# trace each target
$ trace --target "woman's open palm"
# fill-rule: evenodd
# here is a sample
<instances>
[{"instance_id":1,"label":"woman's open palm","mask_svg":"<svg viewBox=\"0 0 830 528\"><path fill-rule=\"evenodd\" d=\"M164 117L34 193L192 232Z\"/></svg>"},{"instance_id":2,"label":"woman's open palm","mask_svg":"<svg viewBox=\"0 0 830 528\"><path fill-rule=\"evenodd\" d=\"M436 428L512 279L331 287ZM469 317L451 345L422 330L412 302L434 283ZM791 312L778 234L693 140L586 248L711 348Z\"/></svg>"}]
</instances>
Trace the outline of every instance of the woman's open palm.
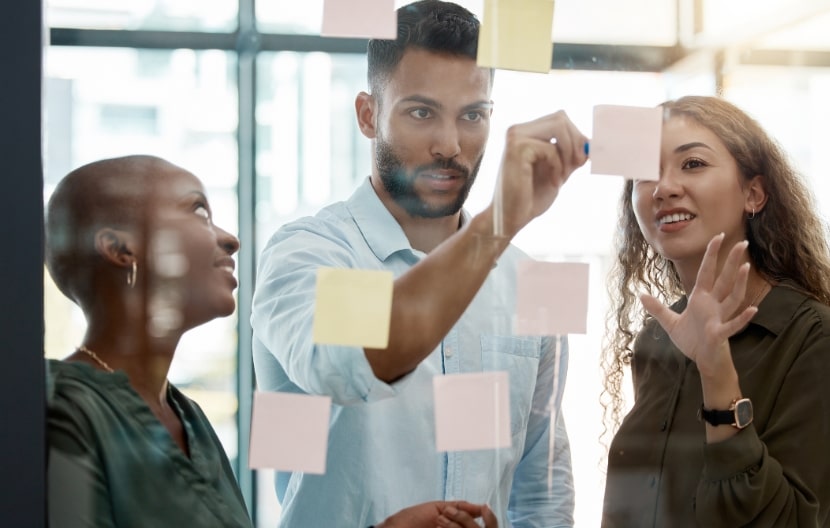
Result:
<instances>
[{"instance_id":1,"label":"woman's open palm","mask_svg":"<svg viewBox=\"0 0 830 528\"><path fill-rule=\"evenodd\" d=\"M724 350L728 351L728 338L749 323L758 309L751 305L736 313L744 299L750 265L743 257L748 242L742 241L732 247L719 273L717 269L718 256L724 237L722 233L713 238L709 243L700 266L695 284L689 295L685 310L678 314L652 296L645 294L640 297L644 307L661 325L681 352L701 367L714 364L723 359L720 355Z\"/></svg>"}]
</instances>

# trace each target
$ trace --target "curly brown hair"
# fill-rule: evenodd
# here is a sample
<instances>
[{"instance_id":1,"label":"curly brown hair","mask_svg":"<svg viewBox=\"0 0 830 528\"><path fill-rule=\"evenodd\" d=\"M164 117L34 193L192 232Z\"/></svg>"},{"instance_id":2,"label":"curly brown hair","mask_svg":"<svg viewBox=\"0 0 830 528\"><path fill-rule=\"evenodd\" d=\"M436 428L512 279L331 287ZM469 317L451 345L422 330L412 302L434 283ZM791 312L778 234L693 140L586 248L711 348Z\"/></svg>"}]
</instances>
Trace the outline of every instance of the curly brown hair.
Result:
<instances>
[{"instance_id":1,"label":"curly brown hair","mask_svg":"<svg viewBox=\"0 0 830 528\"><path fill-rule=\"evenodd\" d=\"M786 280L806 295L826 304L830 304L830 255L827 226L817 212L813 195L776 141L769 136L756 121L739 108L723 99L709 96L688 96L662 103L665 119L680 115L690 118L718 136L736 161L745 181L761 174L768 199L762 210L746 221L746 237L749 243L748 251L752 264L761 275L774 282ZM649 317L639 301L639 294L648 293L668 304L677 302L685 293L674 264L655 252L642 235L632 208L632 183L629 179L624 186L620 202L618 226L615 238L616 258L609 272L610 309L607 315L601 360L604 378L601 402L604 410L602 439L606 446L621 423L624 406L622 383L626 366L630 363L636 334Z\"/></svg>"}]
</instances>

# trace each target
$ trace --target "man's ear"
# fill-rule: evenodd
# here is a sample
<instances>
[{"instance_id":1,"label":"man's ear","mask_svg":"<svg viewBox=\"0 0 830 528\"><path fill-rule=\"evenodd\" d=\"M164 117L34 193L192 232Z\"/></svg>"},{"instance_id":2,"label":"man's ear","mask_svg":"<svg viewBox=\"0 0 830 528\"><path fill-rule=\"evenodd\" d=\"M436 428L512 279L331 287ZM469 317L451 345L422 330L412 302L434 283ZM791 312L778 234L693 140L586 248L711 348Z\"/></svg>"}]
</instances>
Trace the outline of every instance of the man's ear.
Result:
<instances>
[{"instance_id":1,"label":"man's ear","mask_svg":"<svg viewBox=\"0 0 830 528\"><path fill-rule=\"evenodd\" d=\"M374 97L365 92L360 92L357 96L355 102L355 107L358 125L362 134L369 139L375 139L377 134L377 103Z\"/></svg>"},{"instance_id":2,"label":"man's ear","mask_svg":"<svg viewBox=\"0 0 830 528\"><path fill-rule=\"evenodd\" d=\"M99 229L95 234L94 238L96 251L109 262L120 267L129 267L135 259L134 248L135 241L132 235L128 232L107 227Z\"/></svg>"}]
</instances>

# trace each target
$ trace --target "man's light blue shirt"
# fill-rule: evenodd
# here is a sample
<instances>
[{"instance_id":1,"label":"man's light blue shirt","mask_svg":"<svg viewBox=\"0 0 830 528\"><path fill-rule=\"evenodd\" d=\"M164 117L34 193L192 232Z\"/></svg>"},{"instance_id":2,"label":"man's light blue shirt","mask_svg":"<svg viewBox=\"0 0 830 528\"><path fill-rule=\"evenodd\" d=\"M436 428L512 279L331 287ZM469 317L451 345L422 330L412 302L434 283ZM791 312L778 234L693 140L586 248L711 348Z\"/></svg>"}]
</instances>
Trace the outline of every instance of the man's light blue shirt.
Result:
<instances>
[{"instance_id":1,"label":"man's light blue shirt","mask_svg":"<svg viewBox=\"0 0 830 528\"><path fill-rule=\"evenodd\" d=\"M317 215L286 224L271 237L260 257L251 321L254 333L253 358L259 390L292 392L332 397L326 474L277 473L276 488L282 507L281 528L367 527L402 509L425 501L458 499L492 506L502 527L564 527L573 525L574 494L568 438L559 408L566 375L568 350L566 338L528 337L512 335L518 262L530 258L512 245L502 255L467 310L440 344L414 371L390 385L375 377L361 347L318 345L312 342L316 273L320 266L374 270L391 270L397 278L427 255L412 248L402 229L377 196L367 178L348 200L325 207ZM433 379L437 375L506 370L509 374L512 447L495 450L437 452L435 439ZM550 411L557 357L559 364L554 403L556 421L552 480L549 484ZM464 273L465 263L460 261L451 273ZM355 298L354 310L361 310L361 299Z\"/></svg>"}]
</instances>

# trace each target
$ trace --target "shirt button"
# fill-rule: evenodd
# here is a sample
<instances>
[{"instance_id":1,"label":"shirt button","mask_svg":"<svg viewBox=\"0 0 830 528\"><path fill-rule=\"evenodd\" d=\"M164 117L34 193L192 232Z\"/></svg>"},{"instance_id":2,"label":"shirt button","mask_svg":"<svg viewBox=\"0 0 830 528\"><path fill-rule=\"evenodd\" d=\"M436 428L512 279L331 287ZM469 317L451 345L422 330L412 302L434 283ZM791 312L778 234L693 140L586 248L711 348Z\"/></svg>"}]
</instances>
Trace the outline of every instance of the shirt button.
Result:
<instances>
[{"instance_id":1,"label":"shirt button","mask_svg":"<svg viewBox=\"0 0 830 528\"><path fill-rule=\"evenodd\" d=\"M667 421L663 421L660 428L660 431L665 431L667 428Z\"/></svg>"},{"instance_id":2,"label":"shirt button","mask_svg":"<svg viewBox=\"0 0 830 528\"><path fill-rule=\"evenodd\" d=\"M444 355L447 359L448 358L452 357L453 353L453 351L452 347L445 347L444 351Z\"/></svg>"}]
</instances>

